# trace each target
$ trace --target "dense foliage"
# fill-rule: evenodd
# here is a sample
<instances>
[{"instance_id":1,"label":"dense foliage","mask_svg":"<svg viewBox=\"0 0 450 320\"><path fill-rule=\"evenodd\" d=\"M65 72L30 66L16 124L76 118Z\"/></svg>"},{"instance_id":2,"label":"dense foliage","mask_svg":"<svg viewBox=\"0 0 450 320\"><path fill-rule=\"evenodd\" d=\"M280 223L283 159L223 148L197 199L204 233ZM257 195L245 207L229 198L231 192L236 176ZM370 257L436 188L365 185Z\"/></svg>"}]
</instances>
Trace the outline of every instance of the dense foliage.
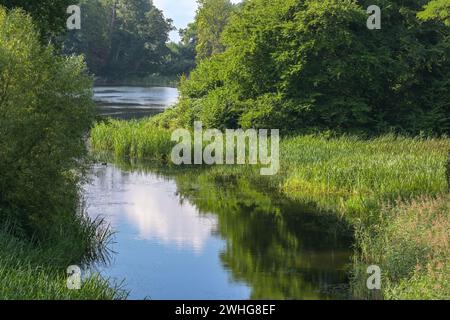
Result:
<instances>
[{"instance_id":1,"label":"dense foliage","mask_svg":"<svg viewBox=\"0 0 450 320\"><path fill-rule=\"evenodd\" d=\"M167 56L161 73L167 75L187 75L195 68L196 64L196 46L198 41L196 23L191 23L184 29L179 30L179 32L181 39L180 43L171 42L167 45L171 53Z\"/></svg>"},{"instance_id":2,"label":"dense foliage","mask_svg":"<svg viewBox=\"0 0 450 320\"><path fill-rule=\"evenodd\" d=\"M198 0L199 7L195 19L195 23L197 31L198 42L196 47L197 57L200 60L211 56L223 52L225 48L222 42L222 34L229 20L234 8L233 4L228 0Z\"/></svg>"},{"instance_id":3,"label":"dense foliage","mask_svg":"<svg viewBox=\"0 0 450 320\"><path fill-rule=\"evenodd\" d=\"M66 12L68 6L74 4L74 0L41 0L37 1L23 0L0 0L0 5L1 5L9 9L17 8L21 8L30 14L33 18L41 34L41 39L46 41L53 40L65 30L67 17Z\"/></svg>"},{"instance_id":4,"label":"dense foliage","mask_svg":"<svg viewBox=\"0 0 450 320\"><path fill-rule=\"evenodd\" d=\"M170 54L170 50L166 45L169 33L173 28L170 20L166 19L161 10L155 7L150 0L134 0L130 1L120 0L80 0L82 20L81 30L75 30L70 32L65 43L65 53L85 54L90 71L100 76L115 78L139 75L143 76L162 72L166 56Z\"/></svg>"},{"instance_id":5,"label":"dense foliage","mask_svg":"<svg viewBox=\"0 0 450 320\"><path fill-rule=\"evenodd\" d=\"M105 257L105 248L110 238L110 233L101 220L92 221L86 215L80 200L80 183L83 178L86 151L85 136L93 121L92 82L87 75L86 65L81 57L64 57L57 55L53 46L43 42L43 35L51 34L58 29L52 29L53 17L43 17L38 22L39 28L35 26L30 16L21 9L7 10L0 6L0 138L0 232L0 299L120 299L126 297L125 293L98 276L89 276L83 280L82 290L69 290L66 285L66 267L75 264L81 265Z\"/></svg>"},{"instance_id":6,"label":"dense foliage","mask_svg":"<svg viewBox=\"0 0 450 320\"><path fill-rule=\"evenodd\" d=\"M434 19L443 21L447 26L450 26L450 3L446 0L432 0L425 6L423 11L419 12L418 17L424 20L432 20Z\"/></svg>"},{"instance_id":7,"label":"dense foliage","mask_svg":"<svg viewBox=\"0 0 450 320\"><path fill-rule=\"evenodd\" d=\"M176 125L190 126L195 119L202 120L206 126L221 128L230 127L262 127L279 128L289 132L316 129L331 129L339 131L361 131L373 133L392 131L417 134L421 132L442 134L450 132L450 62L450 30L441 20L420 21L416 15L428 1L418 0L401 1L307 0L247 0L232 16L222 36L226 51L202 61L181 86L181 100L176 110L177 118ZM367 17L366 8L372 4L378 4L382 9L382 30L369 30L366 25ZM165 119L173 122L173 114L169 113Z\"/></svg>"},{"instance_id":8,"label":"dense foliage","mask_svg":"<svg viewBox=\"0 0 450 320\"><path fill-rule=\"evenodd\" d=\"M19 11L13 11L9 14L0 7L0 138L0 217L1 222L9 221L23 234L40 238L48 238L52 232L71 222L78 207L78 174L73 170L80 167L79 159L85 154L84 136L91 125L93 111L91 81L85 74L85 65L82 59L78 57L66 58L55 55L52 47L41 46L38 33L35 29L30 18Z\"/></svg>"}]
</instances>

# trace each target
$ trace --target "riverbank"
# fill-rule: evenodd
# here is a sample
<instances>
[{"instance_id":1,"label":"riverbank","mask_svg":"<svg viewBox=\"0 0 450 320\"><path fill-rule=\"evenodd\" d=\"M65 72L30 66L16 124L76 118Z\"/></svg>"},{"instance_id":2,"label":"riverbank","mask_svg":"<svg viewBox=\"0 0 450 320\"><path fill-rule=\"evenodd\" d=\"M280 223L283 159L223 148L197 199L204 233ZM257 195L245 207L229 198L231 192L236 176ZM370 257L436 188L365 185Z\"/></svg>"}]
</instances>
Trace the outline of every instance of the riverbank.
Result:
<instances>
[{"instance_id":1,"label":"riverbank","mask_svg":"<svg viewBox=\"0 0 450 320\"><path fill-rule=\"evenodd\" d=\"M329 137L322 135L308 135L282 139L280 146L281 171L276 177L262 178L253 167L242 166L205 168L209 174L222 177L245 176L250 182L263 181L276 188L287 197L311 204L319 211L333 213L353 226L356 240L355 265L378 264L383 272L383 297L390 299L449 298L448 253L449 200L446 168L450 146L450 139L428 139L387 136L366 140L355 137ZM167 163L174 143L170 141L171 131L156 127L152 120L129 122L115 121L99 124L91 132L91 142L94 150L112 152L121 157L159 160Z\"/></svg>"},{"instance_id":2,"label":"riverbank","mask_svg":"<svg viewBox=\"0 0 450 320\"><path fill-rule=\"evenodd\" d=\"M94 274L87 276L82 273L82 281L80 290L70 290L67 286L68 275L67 268L72 265L78 265L82 268L94 260L99 261L107 259L106 246L109 240L110 233L101 221L90 221L86 218L78 217L82 220L75 219L72 223L68 223L60 232L47 241L37 241L27 240L15 235L13 228L0 225L0 300L107 300L122 299L126 297L126 292L110 283L99 275Z\"/></svg>"},{"instance_id":3,"label":"riverbank","mask_svg":"<svg viewBox=\"0 0 450 320\"><path fill-rule=\"evenodd\" d=\"M55 250L57 246L50 248L43 248L12 236L10 233L3 230L0 233L0 244L1 248L0 257L0 276L1 280L0 293L0 300L106 300L121 299L125 296L119 290L113 287L104 279L98 276L94 276L84 279L80 290L69 290L67 287L67 281L68 275L65 269L71 264L55 263Z\"/></svg>"}]
</instances>

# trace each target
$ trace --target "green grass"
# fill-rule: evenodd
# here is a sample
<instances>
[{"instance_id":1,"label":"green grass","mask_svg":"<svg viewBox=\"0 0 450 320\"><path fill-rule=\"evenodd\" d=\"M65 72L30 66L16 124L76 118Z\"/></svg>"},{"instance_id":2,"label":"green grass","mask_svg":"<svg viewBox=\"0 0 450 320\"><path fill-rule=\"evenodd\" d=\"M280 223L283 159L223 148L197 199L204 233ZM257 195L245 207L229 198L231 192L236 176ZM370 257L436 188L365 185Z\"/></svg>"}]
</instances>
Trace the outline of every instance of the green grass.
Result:
<instances>
[{"instance_id":1,"label":"green grass","mask_svg":"<svg viewBox=\"0 0 450 320\"><path fill-rule=\"evenodd\" d=\"M303 136L287 139L283 143L281 147L281 156L285 179L282 188L287 195L297 198L314 201L327 209L335 211L352 218L361 218L359 215L374 211L378 212L381 204L387 201L393 201L399 198L408 199L423 195L436 195L448 190L446 175L446 164L450 143L450 139L419 139L390 136L389 135L369 140L364 140L353 137L327 138L316 136Z\"/></svg>"},{"instance_id":2,"label":"green grass","mask_svg":"<svg viewBox=\"0 0 450 320\"><path fill-rule=\"evenodd\" d=\"M108 226L101 220L92 221L84 214L77 213L69 219L67 217L60 221L63 225L57 228L59 232L53 232L49 238L41 240L32 240L17 235L17 228L9 224L0 226L0 300L18 299L23 300L64 300L69 299L92 300L106 300L126 298L126 292L119 287L98 275L93 274L83 279L81 290L68 290L67 285L67 278L66 269L73 264L84 268L93 262L107 262L109 253L107 248L112 235Z\"/></svg>"},{"instance_id":3,"label":"green grass","mask_svg":"<svg viewBox=\"0 0 450 320\"><path fill-rule=\"evenodd\" d=\"M119 299L123 298L124 294L118 289L113 287L104 279L98 276L92 276L83 280L81 290L69 290L66 285L67 277L65 270L71 264L63 264L59 257L54 255L55 252L54 247L59 245L54 243L52 250L14 237L4 228L0 233L0 299L5 300L37 300L63 300L72 299L87 300L98 299L102 300Z\"/></svg>"},{"instance_id":4,"label":"green grass","mask_svg":"<svg viewBox=\"0 0 450 320\"><path fill-rule=\"evenodd\" d=\"M280 173L274 177L260 177L255 167L241 166L218 166L209 171L211 175L224 176L246 176L252 182L266 181L290 198L314 205L318 211L335 213L353 226L356 240L355 271L362 265L377 264L382 268L384 276L382 295L389 299L416 299L449 298L449 279L448 264L450 253L448 249L449 217L448 177L446 173L450 148L450 138L412 138L387 135L372 139L363 139L351 136L329 137L322 135L304 135L284 138L280 144ZM98 124L92 131L91 142L95 150L113 152L116 156L168 161L173 144L170 140L171 130L158 128L153 119L136 122L114 121L108 124ZM435 227L436 220L447 228ZM442 245L446 240L446 247L442 250ZM362 277L367 277L363 271Z\"/></svg>"},{"instance_id":5,"label":"green grass","mask_svg":"<svg viewBox=\"0 0 450 320\"><path fill-rule=\"evenodd\" d=\"M162 160L170 158L171 150L175 144L170 141L171 134L168 130L156 128L143 121L128 121L110 120L110 122L97 124L91 131L91 143L94 150L101 151L112 151L116 156L120 157L127 156L142 159L144 158L156 160Z\"/></svg>"},{"instance_id":6,"label":"green grass","mask_svg":"<svg viewBox=\"0 0 450 320\"><path fill-rule=\"evenodd\" d=\"M450 213L450 195L446 194L438 197L420 197L414 200L395 203L381 209L381 218L378 224L366 229L361 236L361 243L365 244L364 251L368 259L379 262L383 267L385 297L389 299L450 299L450 271L449 248ZM376 232L377 228L383 232Z\"/></svg>"}]
</instances>

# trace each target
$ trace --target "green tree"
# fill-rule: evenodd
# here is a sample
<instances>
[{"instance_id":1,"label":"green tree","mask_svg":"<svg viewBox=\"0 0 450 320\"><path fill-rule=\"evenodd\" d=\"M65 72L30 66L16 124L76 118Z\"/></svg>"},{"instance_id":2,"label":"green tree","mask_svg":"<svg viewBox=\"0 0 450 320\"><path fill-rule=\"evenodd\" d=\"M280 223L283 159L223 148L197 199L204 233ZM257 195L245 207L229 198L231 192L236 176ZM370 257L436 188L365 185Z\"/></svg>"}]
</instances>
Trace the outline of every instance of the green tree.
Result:
<instances>
[{"instance_id":1,"label":"green tree","mask_svg":"<svg viewBox=\"0 0 450 320\"><path fill-rule=\"evenodd\" d=\"M30 13L37 25L41 33L41 39L46 41L53 40L66 30L66 22L69 15L66 13L68 6L77 3L72 0L41 0L37 1L23 0L0 0L0 4L10 9L15 8L21 8Z\"/></svg>"},{"instance_id":2,"label":"green tree","mask_svg":"<svg viewBox=\"0 0 450 320\"><path fill-rule=\"evenodd\" d=\"M213 55L211 59L203 60L182 85L178 115L188 127L196 118L204 121L206 125L222 127L263 127L279 128L286 131L320 129L326 129L375 133L393 130L406 133L430 132L441 134L450 132L450 93L447 89L450 76L450 67L448 63L450 49L449 28L439 22L422 23L416 16L426 2L420 0L394 1L314 0L250 0L245 2L231 18L222 35L222 43L226 49L223 53ZM382 9L382 30L369 30L366 26L367 17L366 8L371 4L378 4Z\"/></svg>"},{"instance_id":3,"label":"green tree","mask_svg":"<svg viewBox=\"0 0 450 320\"><path fill-rule=\"evenodd\" d=\"M170 51L169 55L166 58L166 60L162 69L162 73L166 75L185 75L189 74L191 70L195 67L197 38L196 23L191 23L184 29L180 29L179 32L181 39L182 40L178 43L171 42L167 45Z\"/></svg>"},{"instance_id":4,"label":"green tree","mask_svg":"<svg viewBox=\"0 0 450 320\"><path fill-rule=\"evenodd\" d=\"M424 10L418 13L418 17L423 20L427 20L438 19L442 20L447 26L450 26L450 2L447 0L431 0L424 8Z\"/></svg>"},{"instance_id":5,"label":"green tree","mask_svg":"<svg viewBox=\"0 0 450 320\"><path fill-rule=\"evenodd\" d=\"M9 14L0 6L0 137L0 218L2 222L9 221L24 234L42 239L48 239L62 230L71 230L71 226L78 223L77 214L79 203L79 169L86 151L85 136L92 122L93 114L92 91L92 81L86 74L86 68L83 59L79 57L63 57L56 55L52 46L44 46L40 43L39 36L30 18L21 11L12 10Z\"/></svg>"},{"instance_id":6,"label":"green tree","mask_svg":"<svg viewBox=\"0 0 450 320\"><path fill-rule=\"evenodd\" d=\"M117 2L116 19L113 31L111 53L110 51L109 68L111 73L116 76L120 76L132 74L139 74L143 75L159 72L164 60L164 56L169 53L166 44L169 32L173 30L171 20L166 19L161 11L153 5L152 1L148 0L122 0Z\"/></svg>"},{"instance_id":7,"label":"green tree","mask_svg":"<svg viewBox=\"0 0 450 320\"><path fill-rule=\"evenodd\" d=\"M65 42L65 53L85 54L90 71L97 75L112 78L120 78L137 75L142 76L161 72L166 58L170 51L166 44L169 33L173 28L170 19L166 19L161 10L155 7L151 0L81 0L82 29L70 32Z\"/></svg>"},{"instance_id":8,"label":"green tree","mask_svg":"<svg viewBox=\"0 0 450 320\"><path fill-rule=\"evenodd\" d=\"M195 21L197 32L198 41L196 49L197 51L197 58L200 60L211 56L212 55L223 52L225 48L221 40L222 33L229 20L234 8L233 4L228 0L198 0L199 7L196 16Z\"/></svg>"},{"instance_id":9,"label":"green tree","mask_svg":"<svg viewBox=\"0 0 450 320\"><path fill-rule=\"evenodd\" d=\"M108 62L111 46L111 32L112 4L110 0L83 0L79 2L81 8L82 22L82 29L69 31L64 42L64 47L63 52L67 54L75 53L76 54L84 54L89 69L93 74L101 75L108 66Z\"/></svg>"}]
</instances>

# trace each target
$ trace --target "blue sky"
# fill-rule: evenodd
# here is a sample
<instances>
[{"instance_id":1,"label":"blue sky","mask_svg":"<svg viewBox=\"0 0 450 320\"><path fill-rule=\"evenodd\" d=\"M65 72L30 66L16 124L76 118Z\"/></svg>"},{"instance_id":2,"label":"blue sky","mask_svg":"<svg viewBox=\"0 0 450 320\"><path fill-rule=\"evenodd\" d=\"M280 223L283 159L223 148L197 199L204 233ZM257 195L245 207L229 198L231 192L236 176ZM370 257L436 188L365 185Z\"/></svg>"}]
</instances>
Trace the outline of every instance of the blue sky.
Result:
<instances>
[{"instance_id":1,"label":"blue sky","mask_svg":"<svg viewBox=\"0 0 450 320\"><path fill-rule=\"evenodd\" d=\"M178 28L185 28L188 24L194 20L195 14L197 8L197 4L196 0L153 0L155 6L164 11L165 18L170 18L174 21L174 25ZM170 35L171 40L175 41L179 41L178 31L173 31ZM232 0L233 3L237 3L241 0Z\"/></svg>"}]
</instances>

